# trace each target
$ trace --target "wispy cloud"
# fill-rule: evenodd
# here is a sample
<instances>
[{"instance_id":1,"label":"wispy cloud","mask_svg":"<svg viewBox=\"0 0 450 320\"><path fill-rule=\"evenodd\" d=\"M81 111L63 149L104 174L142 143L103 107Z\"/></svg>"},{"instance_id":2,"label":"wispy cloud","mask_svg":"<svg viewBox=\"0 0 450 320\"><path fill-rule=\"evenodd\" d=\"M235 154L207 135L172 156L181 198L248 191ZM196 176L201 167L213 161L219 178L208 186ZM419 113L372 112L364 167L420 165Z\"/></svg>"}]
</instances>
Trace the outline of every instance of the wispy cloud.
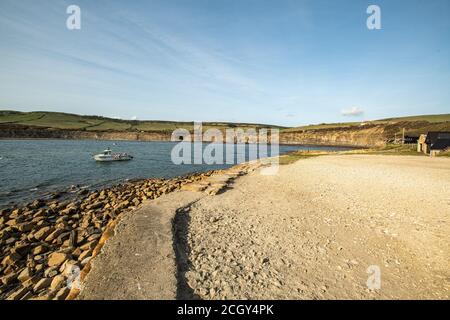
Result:
<instances>
[{"instance_id":1,"label":"wispy cloud","mask_svg":"<svg viewBox=\"0 0 450 320\"><path fill-rule=\"evenodd\" d=\"M446 10L448 3L441 0L442 4L429 8L423 20L424 32L419 36L403 28L405 20L397 19L389 37L398 37L398 42L380 40L379 52L364 50L373 44L371 38L361 38L359 33L365 28L334 29L335 19L330 19L329 11L339 17L348 17L352 25L361 24L360 16L353 14L359 8L356 4L334 5L326 1L264 1L256 7L252 1L242 1L230 6L228 1L164 1L76 0L82 11L82 30L72 31L66 29L66 7L74 2L70 0L0 0L0 104L31 110L39 106L58 111L121 116L129 120L135 114L141 119L191 120L195 118L288 124L292 125L338 121L340 117L389 117L399 113L423 113L423 105L427 105L430 112L443 113L447 110L450 98L444 85L449 82L448 45L443 39L448 38ZM352 107L353 102L366 108ZM360 72L362 66L366 66L365 73Z\"/></svg>"},{"instance_id":2,"label":"wispy cloud","mask_svg":"<svg viewBox=\"0 0 450 320\"><path fill-rule=\"evenodd\" d=\"M341 112L342 115L345 116L355 117L360 116L364 114L364 110L363 110L359 107L355 107L355 106L350 108L344 109L342 109Z\"/></svg>"}]
</instances>

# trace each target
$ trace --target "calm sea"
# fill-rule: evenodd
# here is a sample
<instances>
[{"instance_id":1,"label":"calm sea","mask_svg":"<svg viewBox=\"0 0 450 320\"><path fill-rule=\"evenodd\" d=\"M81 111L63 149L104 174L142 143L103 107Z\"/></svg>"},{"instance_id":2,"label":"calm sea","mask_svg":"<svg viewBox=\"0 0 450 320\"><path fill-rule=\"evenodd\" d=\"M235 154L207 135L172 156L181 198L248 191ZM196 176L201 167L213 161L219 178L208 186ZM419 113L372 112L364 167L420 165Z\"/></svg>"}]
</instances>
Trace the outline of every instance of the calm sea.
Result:
<instances>
[{"instance_id":1,"label":"calm sea","mask_svg":"<svg viewBox=\"0 0 450 320\"><path fill-rule=\"evenodd\" d=\"M63 191L76 192L83 188L93 189L113 184L121 183L131 179L157 177L167 178L183 175L190 173L230 167L232 165L174 165L171 160L171 151L176 142L99 141L59 140L0 140L0 207L16 203L20 204L26 201L47 196L52 192ZM98 163L91 157L109 147L115 152L127 152L135 157L132 161L124 162ZM344 148L317 146L290 146L282 145L280 149L280 154L299 149L322 150L339 150ZM248 158L248 145L246 154Z\"/></svg>"}]
</instances>

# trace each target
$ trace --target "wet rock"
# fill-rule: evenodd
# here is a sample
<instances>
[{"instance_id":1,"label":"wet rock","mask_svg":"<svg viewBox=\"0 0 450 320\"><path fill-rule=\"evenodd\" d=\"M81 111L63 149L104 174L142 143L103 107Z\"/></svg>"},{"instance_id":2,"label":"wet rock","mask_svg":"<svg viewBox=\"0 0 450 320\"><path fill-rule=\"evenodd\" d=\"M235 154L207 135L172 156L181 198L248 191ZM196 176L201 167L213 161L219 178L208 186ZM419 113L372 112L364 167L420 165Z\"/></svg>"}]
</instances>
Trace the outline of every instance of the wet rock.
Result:
<instances>
[{"instance_id":1,"label":"wet rock","mask_svg":"<svg viewBox=\"0 0 450 320\"><path fill-rule=\"evenodd\" d=\"M43 200L39 199L34 201L28 206L33 209L37 209L42 207L45 206L45 202Z\"/></svg>"},{"instance_id":2,"label":"wet rock","mask_svg":"<svg viewBox=\"0 0 450 320\"><path fill-rule=\"evenodd\" d=\"M37 264L35 268L36 272L39 272L44 269L44 265L41 263L39 264Z\"/></svg>"},{"instance_id":3,"label":"wet rock","mask_svg":"<svg viewBox=\"0 0 450 320\"><path fill-rule=\"evenodd\" d=\"M10 214L10 216L9 217L13 219L16 218L20 215L21 211L20 209L14 209Z\"/></svg>"},{"instance_id":4,"label":"wet rock","mask_svg":"<svg viewBox=\"0 0 450 320\"><path fill-rule=\"evenodd\" d=\"M17 238L16 237L12 237L7 239L6 238L5 243L7 246L12 245L17 241Z\"/></svg>"}]
</instances>

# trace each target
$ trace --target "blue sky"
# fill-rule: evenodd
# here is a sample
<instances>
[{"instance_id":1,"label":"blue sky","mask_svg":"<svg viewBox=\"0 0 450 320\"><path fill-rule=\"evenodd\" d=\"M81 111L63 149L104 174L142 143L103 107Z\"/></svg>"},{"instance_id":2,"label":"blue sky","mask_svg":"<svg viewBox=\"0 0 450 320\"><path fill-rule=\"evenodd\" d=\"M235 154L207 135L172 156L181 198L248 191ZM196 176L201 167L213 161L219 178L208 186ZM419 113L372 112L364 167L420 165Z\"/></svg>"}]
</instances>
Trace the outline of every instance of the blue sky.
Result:
<instances>
[{"instance_id":1,"label":"blue sky","mask_svg":"<svg viewBox=\"0 0 450 320\"><path fill-rule=\"evenodd\" d=\"M365 120L405 115L450 113L450 0L419 1L409 0L300 1L200 0L183 1L49 0L0 0L0 109L61 111L82 114L95 114L126 119L142 119L256 122L293 126L312 123ZM366 9L372 3L381 7L382 30L368 30L366 26ZM66 27L66 9L71 3L81 7L81 30L70 31ZM342 110L360 111L353 116L343 115Z\"/></svg>"}]
</instances>

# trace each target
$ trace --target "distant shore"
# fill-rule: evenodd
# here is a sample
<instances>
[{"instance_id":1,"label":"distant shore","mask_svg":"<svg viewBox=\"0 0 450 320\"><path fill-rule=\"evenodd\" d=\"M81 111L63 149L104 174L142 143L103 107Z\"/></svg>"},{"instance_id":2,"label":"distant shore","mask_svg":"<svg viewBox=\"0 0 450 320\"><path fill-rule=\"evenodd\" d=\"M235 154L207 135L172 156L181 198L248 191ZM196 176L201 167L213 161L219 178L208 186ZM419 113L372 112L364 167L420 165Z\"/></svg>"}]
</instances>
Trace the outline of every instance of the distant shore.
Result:
<instances>
[{"instance_id":1,"label":"distant shore","mask_svg":"<svg viewBox=\"0 0 450 320\"><path fill-rule=\"evenodd\" d=\"M127 141L171 141L172 131L100 131L78 130L51 128L14 124L0 123L0 140L22 139L52 139L75 140ZM381 146L386 143L383 136L378 134L377 131L372 132L369 127L367 132L360 132L356 135L351 132L346 132L341 129L337 130L318 130L291 132L280 132L279 140L280 144L293 145L313 145L330 146L353 147L370 147Z\"/></svg>"},{"instance_id":2,"label":"distant shore","mask_svg":"<svg viewBox=\"0 0 450 320\"><path fill-rule=\"evenodd\" d=\"M163 142L178 143L181 141L163 140L119 140L97 139L92 139L58 138L8 138L0 137L0 141L5 140L12 141L16 140L20 141L29 140L38 140L36 141L42 140L46 141L47 140L56 140L91 141L118 142L124 141L129 142ZM312 147L310 148L317 147L335 147L353 149L362 149L369 148L366 146L356 146L348 144L315 144L311 143L291 142L293 143L286 142L282 142L278 144L281 146L299 146ZM202 140L202 143L211 143L211 141ZM248 144L253 144L251 143L245 143ZM267 144L270 145L270 142ZM233 143L236 145L237 143Z\"/></svg>"}]
</instances>

